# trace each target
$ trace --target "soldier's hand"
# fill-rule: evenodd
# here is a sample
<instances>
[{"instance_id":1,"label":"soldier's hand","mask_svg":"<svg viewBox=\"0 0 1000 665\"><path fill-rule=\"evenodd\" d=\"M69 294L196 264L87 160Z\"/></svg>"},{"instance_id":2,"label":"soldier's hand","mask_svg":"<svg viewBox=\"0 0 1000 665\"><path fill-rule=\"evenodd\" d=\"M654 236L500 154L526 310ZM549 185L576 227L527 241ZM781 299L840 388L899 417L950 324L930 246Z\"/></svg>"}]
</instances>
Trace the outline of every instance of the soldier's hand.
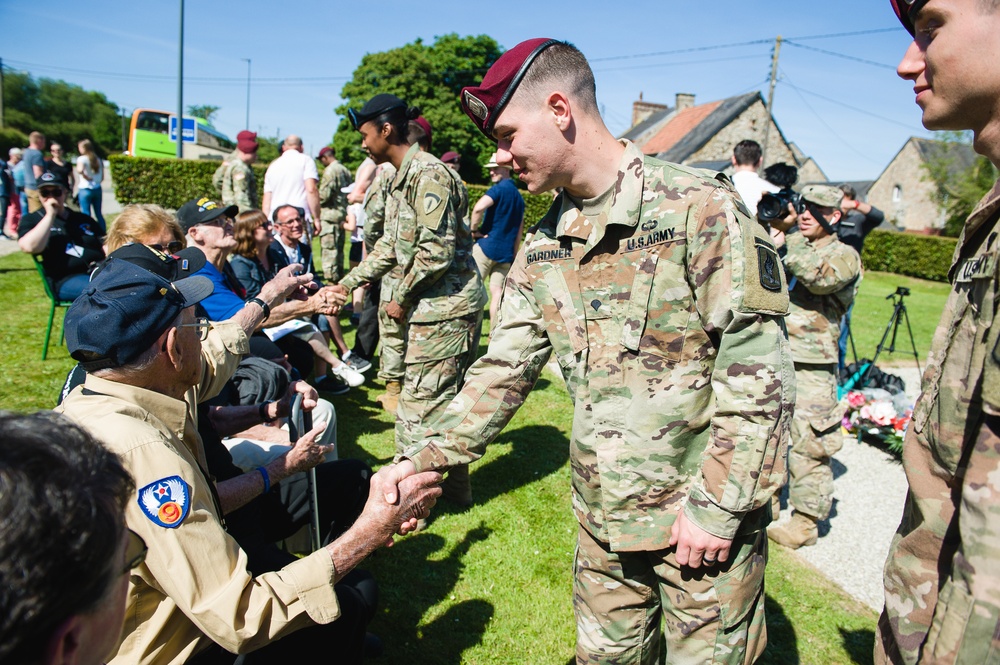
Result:
<instances>
[{"instance_id":1,"label":"soldier's hand","mask_svg":"<svg viewBox=\"0 0 1000 665\"><path fill-rule=\"evenodd\" d=\"M709 566L727 561L733 540L723 539L706 532L687 518L682 509L671 529L670 546L676 546L676 559L679 565L697 569L702 565Z\"/></svg>"},{"instance_id":2,"label":"soldier's hand","mask_svg":"<svg viewBox=\"0 0 1000 665\"><path fill-rule=\"evenodd\" d=\"M442 474L435 472L411 473L401 479L394 465L382 469L371 478L369 498L358 521L365 520L368 527L375 530L374 536L381 541L390 541L394 533L404 534L415 529L417 520L427 516L441 494L439 485L442 480ZM391 503L385 500L390 494L395 498Z\"/></svg>"},{"instance_id":3,"label":"soldier's hand","mask_svg":"<svg viewBox=\"0 0 1000 665\"><path fill-rule=\"evenodd\" d=\"M345 288L339 285L324 286L322 291L324 291L331 302L339 306L341 306L346 303L349 296L349 294Z\"/></svg>"},{"instance_id":4,"label":"soldier's hand","mask_svg":"<svg viewBox=\"0 0 1000 665\"><path fill-rule=\"evenodd\" d=\"M384 305L384 310L389 317L397 321L405 321L406 311L404 308L394 301L389 301Z\"/></svg>"},{"instance_id":5,"label":"soldier's hand","mask_svg":"<svg viewBox=\"0 0 1000 665\"><path fill-rule=\"evenodd\" d=\"M797 224L798 219L798 215L792 203L787 203L787 215L782 219L774 219L770 224L772 228L784 233Z\"/></svg>"}]
</instances>

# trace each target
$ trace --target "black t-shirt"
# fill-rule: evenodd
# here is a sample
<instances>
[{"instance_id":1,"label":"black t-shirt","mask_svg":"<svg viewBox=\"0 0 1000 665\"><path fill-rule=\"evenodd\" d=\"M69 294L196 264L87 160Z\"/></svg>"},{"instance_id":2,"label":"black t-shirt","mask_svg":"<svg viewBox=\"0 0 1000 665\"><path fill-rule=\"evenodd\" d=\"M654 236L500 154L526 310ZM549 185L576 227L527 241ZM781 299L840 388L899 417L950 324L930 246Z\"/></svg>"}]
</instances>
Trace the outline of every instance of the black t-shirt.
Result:
<instances>
[{"instance_id":1,"label":"black t-shirt","mask_svg":"<svg viewBox=\"0 0 1000 665\"><path fill-rule=\"evenodd\" d=\"M73 165L68 162L65 163L61 166L50 159L44 162L45 171L61 177L66 183L70 183L73 170Z\"/></svg>"},{"instance_id":2,"label":"black t-shirt","mask_svg":"<svg viewBox=\"0 0 1000 665\"><path fill-rule=\"evenodd\" d=\"M87 215L68 209L64 210L65 218L57 216L53 223L47 246L41 253L43 266L46 276L56 284L68 276L79 274L87 274L92 263L105 259L100 228L96 221ZM41 221L45 214L43 209L22 217L18 229L19 238L23 236Z\"/></svg>"}]
</instances>

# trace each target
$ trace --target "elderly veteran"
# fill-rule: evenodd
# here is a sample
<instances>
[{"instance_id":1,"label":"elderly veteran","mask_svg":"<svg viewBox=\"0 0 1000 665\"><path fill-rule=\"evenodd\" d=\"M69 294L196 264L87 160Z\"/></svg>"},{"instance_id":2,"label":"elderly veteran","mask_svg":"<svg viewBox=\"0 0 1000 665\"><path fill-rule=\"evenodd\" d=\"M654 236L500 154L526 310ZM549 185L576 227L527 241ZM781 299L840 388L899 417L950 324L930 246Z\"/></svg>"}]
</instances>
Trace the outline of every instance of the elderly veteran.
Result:
<instances>
[{"instance_id":1,"label":"elderly veteran","mask_svg":"<svg viewBox=\"0 0 1000 665\"><path fill-rule=\"evenodd\" d=\"M329 639L324 627L342 616L335 584L372 551L391 541L392 533L409 531L439 495L440 474L425 474L406 487L399 503L387 504L381 495L381 476L374 476L371 485L376 500L369 500L357 521L342 536L314 553L275 572L252 576L247 570L247 556L225 531L219 498L206 470L205 450L197 433L196 405L218 392L248 348L246 334L260 322L264 306L279 302L311 279L311 275L294 276L297 265L282 271L229 322L214 324L194 318L194 305L213 291L211 281L198 275L172 282L127 262L111 258L66 314L66 339L71 355L83 363L89 374L84 385L73 390L58 409L85 428L122 457L138 488L126 511L126 523L149 544L148 558L130 577L124 630L112 663L234 662L234 653L257 652L240 662L315 655L321 649L335 649L345 662L359 662L363 644L339 644ZM269 478L262 473L259 478L266 492Z\"/></svg>"}]
</instances>

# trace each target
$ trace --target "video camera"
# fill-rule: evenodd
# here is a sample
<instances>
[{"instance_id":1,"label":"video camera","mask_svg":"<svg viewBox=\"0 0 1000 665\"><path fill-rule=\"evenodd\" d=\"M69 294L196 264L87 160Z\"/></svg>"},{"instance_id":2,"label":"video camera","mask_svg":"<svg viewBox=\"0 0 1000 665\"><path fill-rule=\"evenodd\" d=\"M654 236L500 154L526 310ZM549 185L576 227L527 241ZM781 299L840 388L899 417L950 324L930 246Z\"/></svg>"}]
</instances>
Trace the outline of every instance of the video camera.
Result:
<instances>
[{"instance_id":1,"label":"video camera","mask_svg":"<svg viewBox=\"0 0 1000 665\"><path fill-rule=\"evenodd\" d=\"M805 211L805 203L800 194L789 188L785 188L776 193L765 193L757 204L757 217L759 222L768 225L776 219L782 219L788 215L788 204L792 205L797 214Z\"/></svg>"}]
</instances>

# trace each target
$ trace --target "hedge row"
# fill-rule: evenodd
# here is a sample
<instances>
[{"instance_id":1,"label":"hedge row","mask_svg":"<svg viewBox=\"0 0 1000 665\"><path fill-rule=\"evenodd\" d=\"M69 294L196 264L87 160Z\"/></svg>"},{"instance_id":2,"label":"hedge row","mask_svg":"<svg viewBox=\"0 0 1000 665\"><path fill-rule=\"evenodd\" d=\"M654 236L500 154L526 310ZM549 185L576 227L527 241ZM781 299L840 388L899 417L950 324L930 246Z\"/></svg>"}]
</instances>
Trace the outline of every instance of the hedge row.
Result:
<instances>
[{"instance_id":1,"label":"hedge row","mask_svg":"<svg viewBox=\"0 0 1000 665\"><path fill-rule=\"evenodd\" d=\"M957 242L956 238L951 238L874 230L866 237L862 257L865 270L895 273L934 281L947 282L952 259Z\"/></svg>"},{"instance_id":2,"label":"hedge row","mask_svg":"<svg viewBox=\"0 0 1000 665\"><path fill-rule=\"evenodd\" d=\"M549 194L531 194L521 189L521 193L525 201L525 230L535 224L544 216L551 206L554 198ZM475 204L489 188L489 186L471 184L467 184L470 200L469 204L470 208L470 215L472 208Z\"/></svg>"},{"instance_id":3,"label":"hedge row","mask_svg":"<svg viewBox=\"0 0 1000 665\"><path fill-rule=\"evenodd\" d=\"M117 201L123 205L134 203L154 203L170 209L176 209L189 200L206 196L215 198L219 195L212 184L212 176L221 162L212 160L182 160L134 157L122 155L111 155L109 160ZM258 194L262 194L265 166L253 165L257 180Z\"/></svg>"}]
</instances>

